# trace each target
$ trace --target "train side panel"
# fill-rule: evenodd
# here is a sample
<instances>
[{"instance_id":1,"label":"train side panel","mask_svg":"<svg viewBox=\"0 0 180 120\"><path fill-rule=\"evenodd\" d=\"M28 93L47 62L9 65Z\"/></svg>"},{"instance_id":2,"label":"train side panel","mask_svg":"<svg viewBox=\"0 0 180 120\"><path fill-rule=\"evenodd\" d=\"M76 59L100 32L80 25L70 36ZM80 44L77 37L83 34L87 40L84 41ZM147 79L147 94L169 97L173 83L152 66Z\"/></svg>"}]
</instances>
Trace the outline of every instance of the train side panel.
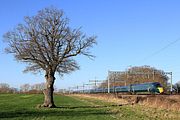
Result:
<instances>
[{"instance_id":1,"label":"train side panel","mask_svg":"<svg viewBox=\"0 0 180 120\"><path fill-rule=\"evenodd\" d=\"M115 92L118 92L116 93L121 92L131 92L130 86L117 86L119 87L115 87Z\"/></svg>"}]
</instances>

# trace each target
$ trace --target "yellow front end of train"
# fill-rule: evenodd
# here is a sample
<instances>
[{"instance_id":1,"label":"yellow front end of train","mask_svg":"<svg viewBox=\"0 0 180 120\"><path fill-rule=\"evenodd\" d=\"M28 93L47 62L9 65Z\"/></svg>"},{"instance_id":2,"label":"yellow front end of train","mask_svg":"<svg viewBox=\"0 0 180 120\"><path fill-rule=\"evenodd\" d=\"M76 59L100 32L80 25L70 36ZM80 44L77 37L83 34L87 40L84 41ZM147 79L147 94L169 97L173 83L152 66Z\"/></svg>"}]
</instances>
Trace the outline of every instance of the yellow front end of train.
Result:
<instances>
[{"instance_id":1,"label":"yellow front end of train","mask_svg":"<svg viewBox=\"0 0 180 120\"><path fill-rule=\"evenodd\" d=\"M164 91L163 87L159 87L157 88L160 94L162 94Z\"/></svg>"}]
</instances>

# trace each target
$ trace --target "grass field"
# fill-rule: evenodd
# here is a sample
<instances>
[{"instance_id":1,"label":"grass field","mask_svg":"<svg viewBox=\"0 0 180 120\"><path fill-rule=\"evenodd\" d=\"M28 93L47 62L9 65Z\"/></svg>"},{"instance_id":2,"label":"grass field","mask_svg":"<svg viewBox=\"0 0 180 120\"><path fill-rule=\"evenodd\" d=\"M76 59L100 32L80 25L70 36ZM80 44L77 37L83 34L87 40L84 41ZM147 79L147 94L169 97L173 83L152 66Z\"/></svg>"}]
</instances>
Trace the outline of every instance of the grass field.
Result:
<instances>
[{"instance_id":1,"label":"grass field","mask_svg":"<svg viewBox=\"0 0 180 120\"><path fill-rule=\"evenodd\" d=\"M117 106L112 103L109 103L93 99L82 98L69 96L56 95L55 98L55 102L58 107L59 108L48 109L47 107L46 109L40 108L36 108L37 104L39 104L43 103L43 95L35 94L25 95L27 94L0 94L0 120L12 119L21 120L27 120L25 119L32 120L86 120L162 120L160 119L165 120L180 119L180 114L179 112L163 110L159 110L154 108L147 108L137 105Z\"/></svg>"}]
</instances>

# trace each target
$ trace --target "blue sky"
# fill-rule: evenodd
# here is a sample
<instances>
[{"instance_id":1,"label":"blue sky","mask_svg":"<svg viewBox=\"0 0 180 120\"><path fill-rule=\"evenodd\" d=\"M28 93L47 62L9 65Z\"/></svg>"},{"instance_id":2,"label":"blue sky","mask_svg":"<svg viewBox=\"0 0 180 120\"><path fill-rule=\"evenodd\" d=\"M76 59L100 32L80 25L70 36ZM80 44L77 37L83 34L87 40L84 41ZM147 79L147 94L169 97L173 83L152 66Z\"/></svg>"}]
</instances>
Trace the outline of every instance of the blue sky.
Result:
<instances>
[{"instance_id":1,"label":"blue sky","mask_svg":"<svg viewBox=\"0 0 180 120\"><path fill-rule=\"evenodd\" d=\"M82 56L78 57L78 61L81 69L70 74L66 75L62 78L57 76L55 84L58 88L66 88L87 83L94 78L102 80L106 79L108 70L116 70L123 71L130 66L137 66L148 65L168 72L173 71L173 81L174 83L180 80L180 56L179 52L180 40L159 52L158 51L167 45L176 40L180 39L180 0L105 0L1 0L0 4L0 70L1 75L0 79L0 83L7 83L14 87L18 87L23 84L27 83L32 84L44 82L44 74L42 73L35 75L31 73L24 74L22 72L26 65L15 61L12 55L3 53L3 48L7 45L2 42L4 33L14 28L19 23L23 23L23 16L32 16L36 14L38 10L51 6L51 5L64 10L65 14L70 20L70 26L75 28L82 27L82 30L88 35L98 35L97 39L98 45L93 48L92 52L96 57L94 61Z\"/></svg>"}]
</instances>

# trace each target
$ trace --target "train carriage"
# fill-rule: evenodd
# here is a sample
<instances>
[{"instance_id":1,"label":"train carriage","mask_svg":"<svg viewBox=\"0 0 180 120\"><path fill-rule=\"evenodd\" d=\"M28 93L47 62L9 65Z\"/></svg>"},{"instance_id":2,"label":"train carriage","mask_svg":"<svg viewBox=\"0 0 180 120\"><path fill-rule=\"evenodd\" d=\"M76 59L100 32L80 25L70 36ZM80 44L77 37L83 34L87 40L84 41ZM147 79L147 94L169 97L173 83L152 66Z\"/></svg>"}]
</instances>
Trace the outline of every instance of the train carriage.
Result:
<instances>
[{"instance_id":1,"label":"train carriage","mask_svg":"<svg viewBox=\"0 0 180 120\"><path fill-rule=\"evenodd\" d=\"M149 83L133 84L126 86L118 86L110 87L109 89L110 93L129 93L134 94L142 92L144 93L159 94L163 93L164 90L163 89L162 85L158 82L147 82ZM96 88L88 90L81 92L83 93L108 93L108 88ZM76 92L80 92L81 91L74 91Z\"/></svg>"},{"instance_id":2,"label":"train carriage","mask_svg":"<svg viewBox=\"0 0 180 120\"><path fill-rule=\"evenodd\" d=\"M137 84L133 84L126 86L119 86L115 87L115 91L116 93L123 92L128 92L133 93L144 92L155 93L159 93L157 94L162 93L163 93L163 88L159 82L150 82L148 83Z\"/></svg>"}]
</instances>

